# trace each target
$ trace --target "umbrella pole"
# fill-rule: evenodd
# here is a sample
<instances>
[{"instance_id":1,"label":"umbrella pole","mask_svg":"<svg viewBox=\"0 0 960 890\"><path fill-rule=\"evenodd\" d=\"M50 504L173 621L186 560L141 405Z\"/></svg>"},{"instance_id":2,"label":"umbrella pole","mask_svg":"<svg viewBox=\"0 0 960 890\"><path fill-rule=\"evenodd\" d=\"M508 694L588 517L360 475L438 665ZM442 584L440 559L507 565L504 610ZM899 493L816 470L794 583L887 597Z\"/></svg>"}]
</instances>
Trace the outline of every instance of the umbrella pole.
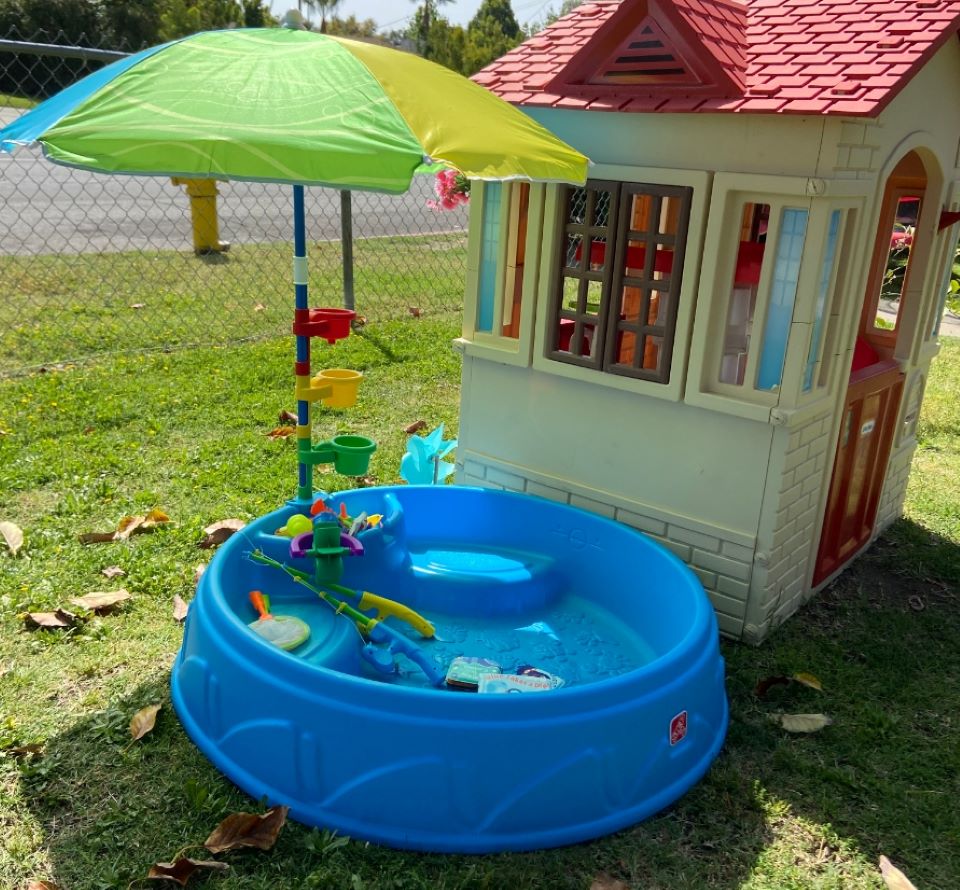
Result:
<instances>
[{"instance_id":1,"label":"umbrella pole","mask_svg":"<svg viewBox=\"0 0 960 890\"><path fill-rule=\"evenodd\" d=\"M306 251L306 233L304 199L304 186L293 185L294 222L294 255L295 317L299 317L309 309ZM310 388L311 363L310 358L310 336L297 333L295 374L298 392ZM312 443L310 402L305 399L297 399L297 427L298 453L302 454L303 442ZM298 478L297 499L303 501L310 501L313 495L312 464L301 459L298 468Z\"/></svg>"}]
</instances>

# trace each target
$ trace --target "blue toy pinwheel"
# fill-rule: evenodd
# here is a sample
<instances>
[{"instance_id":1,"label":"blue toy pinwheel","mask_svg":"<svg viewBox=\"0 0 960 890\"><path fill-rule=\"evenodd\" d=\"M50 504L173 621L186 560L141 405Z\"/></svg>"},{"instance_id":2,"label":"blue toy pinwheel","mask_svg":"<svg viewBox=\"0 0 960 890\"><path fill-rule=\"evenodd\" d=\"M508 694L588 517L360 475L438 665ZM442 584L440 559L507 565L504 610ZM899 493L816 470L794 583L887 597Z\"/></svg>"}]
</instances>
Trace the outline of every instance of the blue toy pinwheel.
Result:
<instances>
[{"instance_id":1,"label":"blue toy pinwheel","mask_svg":"<svg viewBox=\"0 0 960 890\"><path fill-rule=\"evenodd\" d=\"M400 475L408 484L436 484L445 480L455 469L454 464L441 460L456 448L458 440L443 441L444 424L440 425L425 437L413 435L408 442L407 453L401 458Z\"/></svg>"}]
</instances>

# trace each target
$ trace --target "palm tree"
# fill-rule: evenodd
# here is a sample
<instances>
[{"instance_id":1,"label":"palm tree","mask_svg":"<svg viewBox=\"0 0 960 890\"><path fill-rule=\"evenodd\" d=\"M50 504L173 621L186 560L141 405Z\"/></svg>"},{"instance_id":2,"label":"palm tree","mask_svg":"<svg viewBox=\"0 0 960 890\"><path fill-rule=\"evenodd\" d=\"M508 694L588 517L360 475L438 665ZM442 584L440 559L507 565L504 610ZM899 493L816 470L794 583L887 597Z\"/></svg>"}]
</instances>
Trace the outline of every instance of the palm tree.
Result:
<instances>
[{"instance_id":1,"label":"palm tree","mask_svg":"<svg viewBox=\"0 0 960 890\"><path fill-rule=\"evenodd\" d=\"M312 12L318 12L321 18L320 29L320 33L326 33L327 27L327 19L332 17L342 0L298 0L298 7L301 12L304 5ZM450 0L441 0L441 2L450 2Z\"/></svg>"},{"instance_id":2,"label":"palm tree","mask_svg":"<svg viewBox=\"0 0 960 890\"><path fill-rule=\"evenodd\" d=\"M443 5L453 2L453 0L422 0L422 13L420 23L420 32L418 36L419 49L422 54L426 55L428 48L429 34L433 16L437 15L437 7ZM410 0L417 5L420 0Z\"/></svg>"}]
</instances>

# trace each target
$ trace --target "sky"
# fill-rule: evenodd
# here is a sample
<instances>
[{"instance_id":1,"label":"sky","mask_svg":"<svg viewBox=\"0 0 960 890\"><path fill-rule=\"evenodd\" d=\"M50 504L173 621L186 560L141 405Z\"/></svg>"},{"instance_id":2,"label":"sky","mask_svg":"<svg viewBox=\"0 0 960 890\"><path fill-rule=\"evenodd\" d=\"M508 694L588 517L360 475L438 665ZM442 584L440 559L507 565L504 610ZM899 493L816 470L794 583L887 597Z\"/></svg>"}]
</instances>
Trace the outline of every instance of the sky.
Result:
<instances>
[{"instance_id":1,"label":"sky","mask_svg":"<svg viewBox=\"0 0 960 890\"><path fill-rule=\"evenodd\" d=\"M335 13L340 17L354 15L359 19L373 18L381 31L397 30L403 28L415 12L417 4L409 0L343 0ZM561 0L511 0L515 15L521 25L533 20L542 20L548 10L552 7L559 8ZM466 26L479 7L482 0L455 0L440 5L440 11L451 23ZM279 17L290 8L296 8L297 0L271 0L270 6L274 14Z\"/></svg>"}]
</instances>

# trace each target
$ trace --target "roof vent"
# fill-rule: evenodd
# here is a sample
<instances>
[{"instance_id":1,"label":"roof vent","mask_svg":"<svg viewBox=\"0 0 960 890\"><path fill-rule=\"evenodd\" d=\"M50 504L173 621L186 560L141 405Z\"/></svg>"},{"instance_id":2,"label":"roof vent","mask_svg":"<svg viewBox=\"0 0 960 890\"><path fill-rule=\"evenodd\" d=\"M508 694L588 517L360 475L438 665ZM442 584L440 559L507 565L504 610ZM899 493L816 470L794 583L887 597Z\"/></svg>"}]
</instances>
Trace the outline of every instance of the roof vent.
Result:
<instances>
[{"instance_id":1,"label":"roof vent","mask_svg":"<svg viewBox=\"0 0 960 890\"><path fill-rule=\"evenodd\" d=\"M661 28L650 18L646 18L617 48L589 79L589 83L597 85L612 85L669 84L674 85L695 84L700 81L690 70L687 64Z\"/></svg>"}]
</instances>

